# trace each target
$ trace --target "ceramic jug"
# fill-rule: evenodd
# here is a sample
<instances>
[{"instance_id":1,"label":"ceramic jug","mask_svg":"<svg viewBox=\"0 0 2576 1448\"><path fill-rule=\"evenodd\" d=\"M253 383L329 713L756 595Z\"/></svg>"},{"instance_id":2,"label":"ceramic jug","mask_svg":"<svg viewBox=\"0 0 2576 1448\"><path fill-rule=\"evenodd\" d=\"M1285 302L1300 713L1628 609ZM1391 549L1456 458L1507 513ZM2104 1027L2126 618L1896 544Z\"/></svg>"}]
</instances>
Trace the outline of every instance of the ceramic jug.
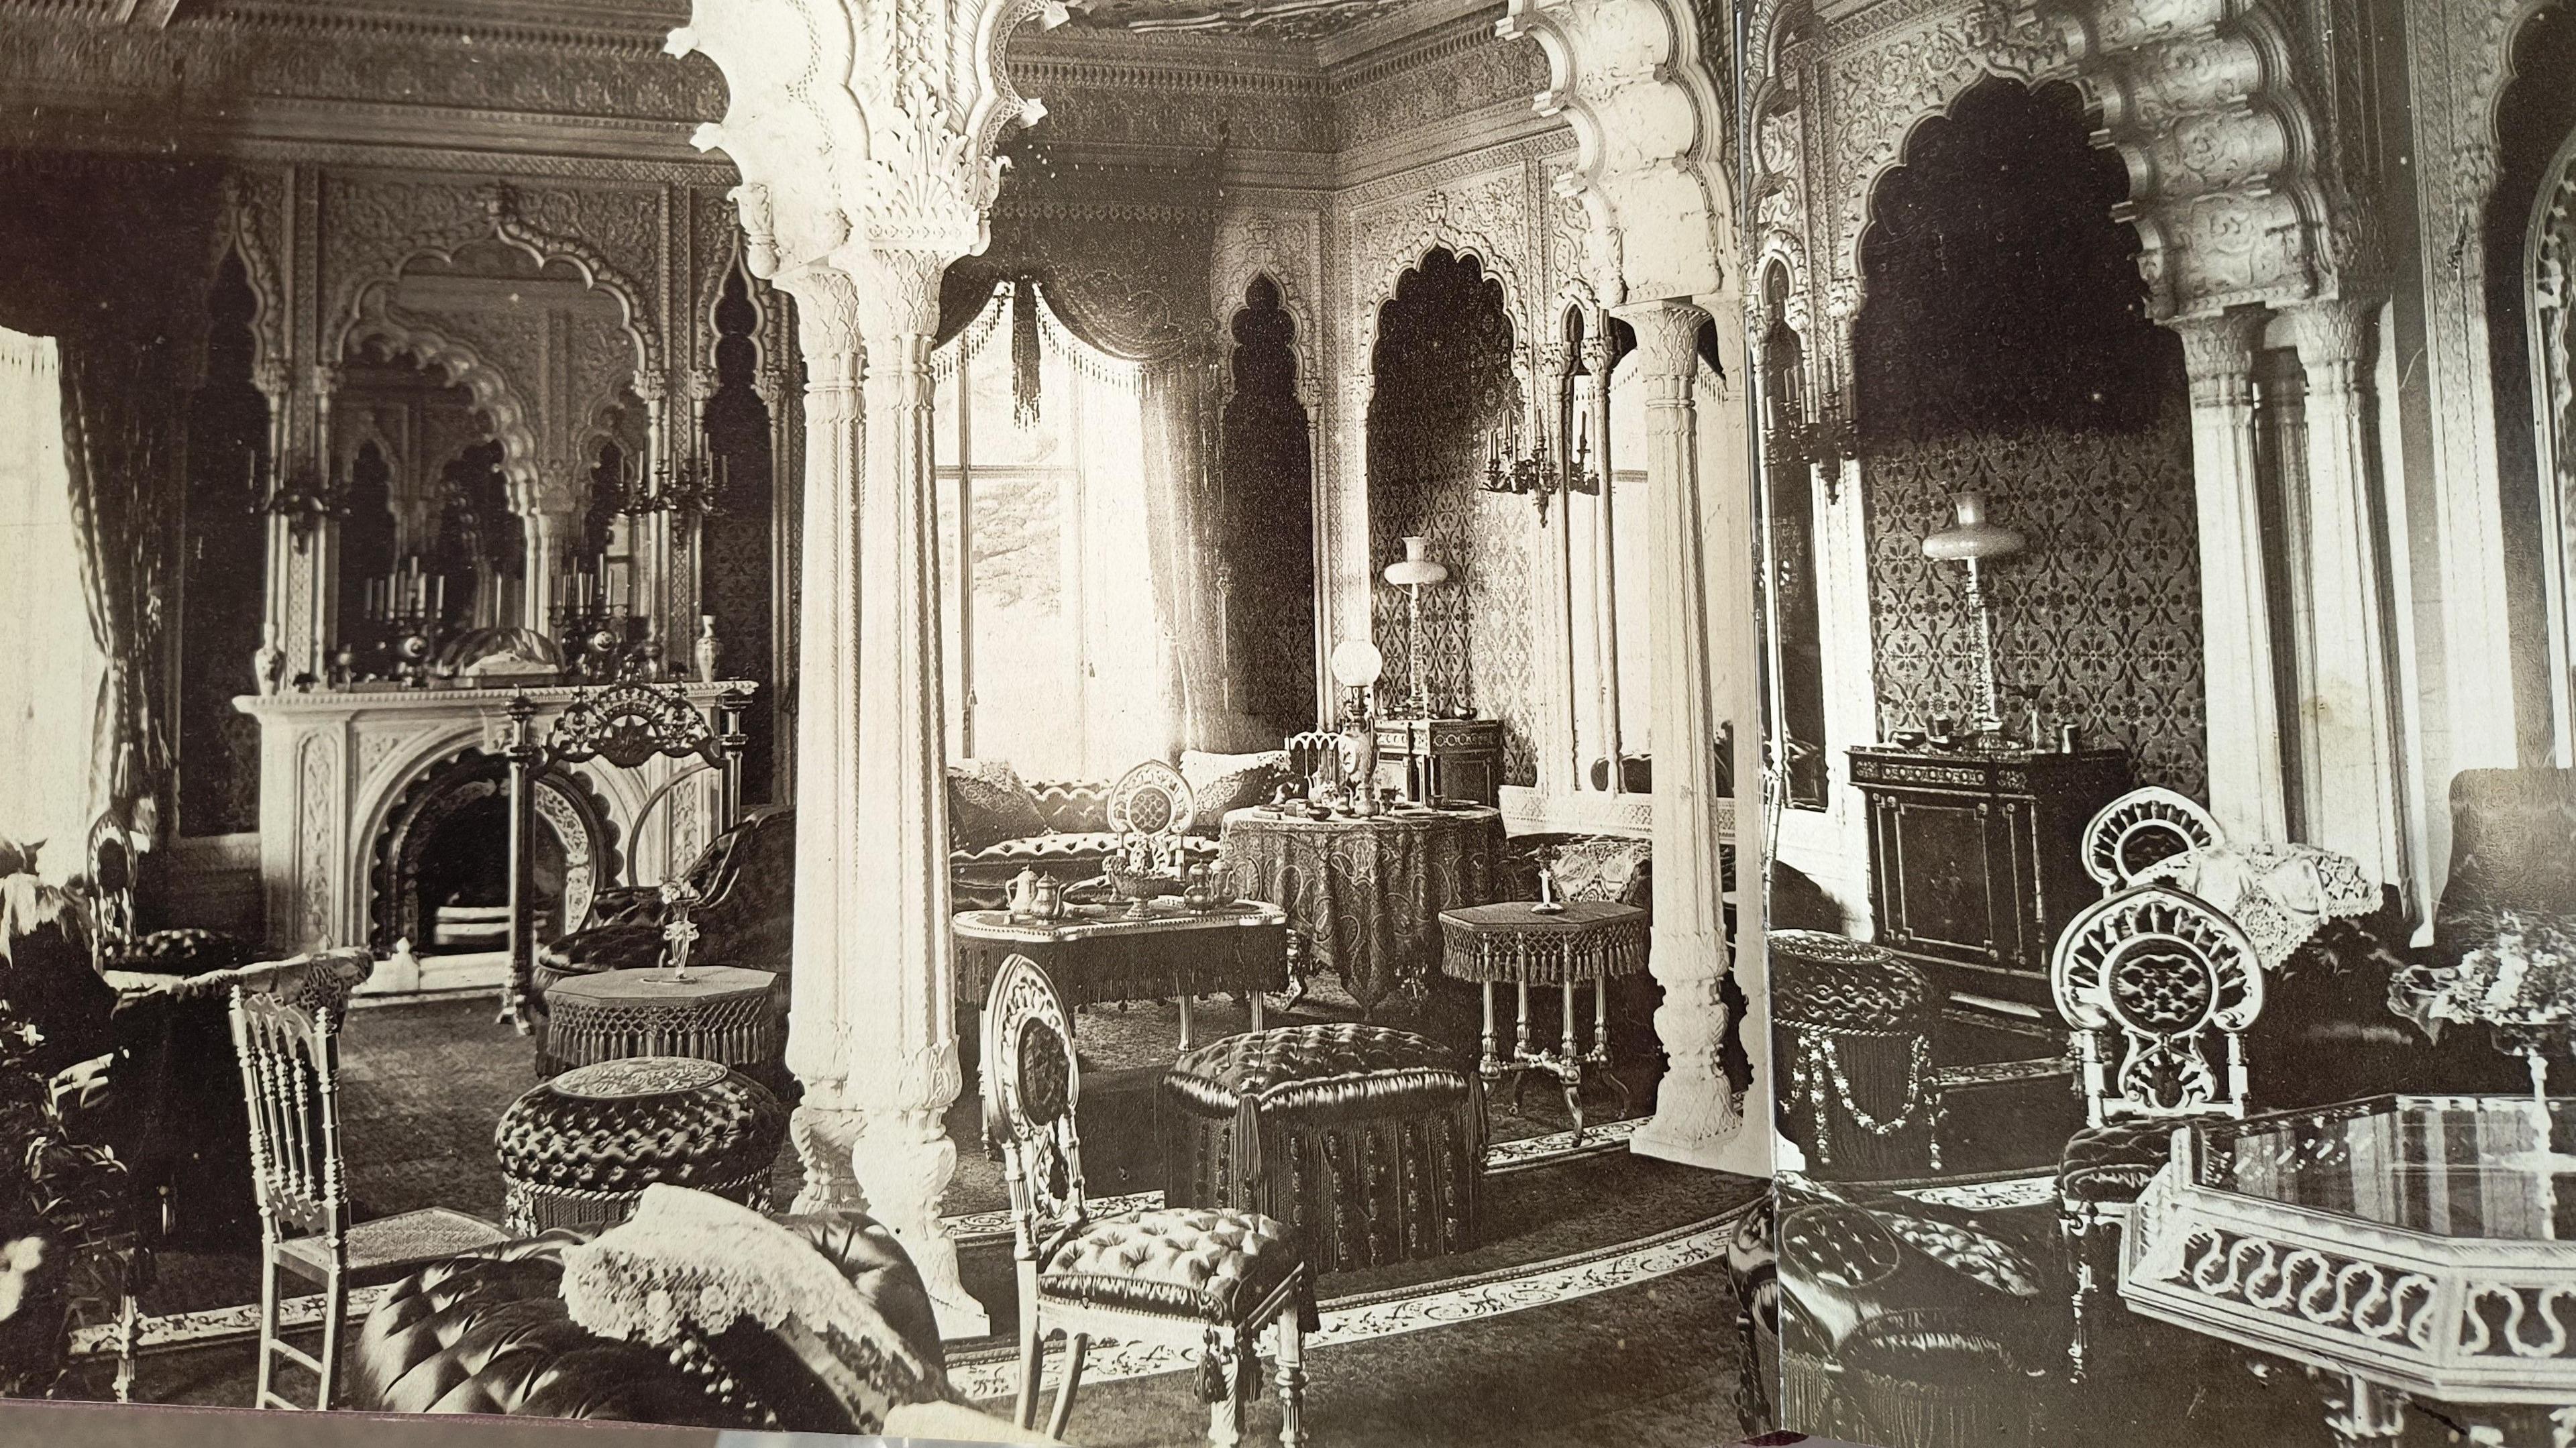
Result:
<instances>
[{"instance_id":1,"label":"ceramic jug","mask_svg":"<svg viewBox=\"0 0 2576 1448\"><path fill-rule=\"evenodd\" d=\"M1051 875L1040 874L1031 889L1031 902L1027 913L1033 918L1042 921L1051 921L1061 918L1065 912L1064 884Z\"/></svg>"},{"instance_id":2,"label":"ceramic jug","mask_svg":"<svg viewBox=\"0 0 2576 1448\"><path fill-rule=\"evenodd\" d=\"M1011 881L1007 889L1006 902L1010 914L1026 917L1033 915L1036 907L1037 888L1040 877L1034 867L1024 867Z\"/></svg>"}]
</instances>

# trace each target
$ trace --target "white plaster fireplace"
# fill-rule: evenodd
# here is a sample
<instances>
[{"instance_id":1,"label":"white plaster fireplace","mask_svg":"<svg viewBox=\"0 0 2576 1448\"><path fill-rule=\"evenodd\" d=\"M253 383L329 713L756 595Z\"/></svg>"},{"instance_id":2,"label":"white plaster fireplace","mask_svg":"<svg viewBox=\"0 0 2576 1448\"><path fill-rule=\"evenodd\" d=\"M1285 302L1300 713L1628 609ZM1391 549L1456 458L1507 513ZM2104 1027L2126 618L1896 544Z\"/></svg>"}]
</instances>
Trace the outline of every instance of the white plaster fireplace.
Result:
<instances>
[{"instance_id":1,"label":"white plaster fireplace","mask_svg":"<svg viewBox=\"0 0 2576 1448\"><path fill-rule=\"evenodd\" d=\"M270 948L287 953L327 945L368 945L383 958L368 991L394 993L500 984L506 969L505 950L431 952L425 921L401 908L422 851L441 819L508 790L504 750L512 688L360 688L238 697L234 706L258 721L261 732L260 868ZM654 884L695 859L721 823L723 774L693 759L657 754L631 770L600 760L556 767L540 778L535 797L540 835L559 847L561 908L574 925L596 890L618 884ZM523 690L537 708L534 730L541 738L579 692L571 685ZM736 683L670 683L703 712ZM506 832L494 831L487 848L506 853Z\"/></svg>"}]
</instances>

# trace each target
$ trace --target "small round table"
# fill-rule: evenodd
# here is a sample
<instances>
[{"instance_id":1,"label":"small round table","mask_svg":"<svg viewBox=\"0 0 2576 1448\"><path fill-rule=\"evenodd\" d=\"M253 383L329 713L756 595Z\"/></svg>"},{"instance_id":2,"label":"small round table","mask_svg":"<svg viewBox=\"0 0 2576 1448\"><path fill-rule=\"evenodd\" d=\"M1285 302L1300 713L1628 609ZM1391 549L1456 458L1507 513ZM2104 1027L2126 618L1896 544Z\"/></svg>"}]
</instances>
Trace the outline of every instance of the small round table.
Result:
<instances>
[{"instance_id":1,"label":"small round table","mask_svg":"<svg viewBox=\"0 0 2576 1448\"><path fill-rule=\"evenodd\" d=\"M1649 950L1648 913L1636 907L1601 901L1576 901L1550 912L1528 902L1507 902L1446 911L1439 916L1445 942L1443 969L1450 976L1477 983L1482 987L1483 1021L1479 1074L1489 1083L1513 1074L1517 1095L1531 1071L1554 1075L1561 1083L1573 1123L1573 1143L1580 1145L1587 1125L1579 1091L1586 1071L1599 1071L1616 1092L1623 1117L1630 1106L1627 1088L1613 1072L1606 1019L1607 980L1644 970ZM1556 1050L1532 1046L1531 986L1557 985L1562 992L1561 1043ZM1514 1047L1508 1060L1498 1053L1494 990L1502 982L1517 988L1517 1017ZM1579 1045L1576 1026L1576 990L1588 981L1595 997L1592 1042L1588 1051Z\"/></svg>"},{"instance_id":2,"label":"small round table","mask_svg":"<svg viewBox=\"0 0 2576 1448\"><path fill-rule=\"evenodd\" d=\"M691 965L680 979L664 968L614 970L563 978L546 989L548 1010L541 1077L604 1061L650 1056L689 1057L739 1068L760 1079L783 1061L783 1020L772 998L779 978L769 972L719 965Z\"/></svg>"}]
</instances>

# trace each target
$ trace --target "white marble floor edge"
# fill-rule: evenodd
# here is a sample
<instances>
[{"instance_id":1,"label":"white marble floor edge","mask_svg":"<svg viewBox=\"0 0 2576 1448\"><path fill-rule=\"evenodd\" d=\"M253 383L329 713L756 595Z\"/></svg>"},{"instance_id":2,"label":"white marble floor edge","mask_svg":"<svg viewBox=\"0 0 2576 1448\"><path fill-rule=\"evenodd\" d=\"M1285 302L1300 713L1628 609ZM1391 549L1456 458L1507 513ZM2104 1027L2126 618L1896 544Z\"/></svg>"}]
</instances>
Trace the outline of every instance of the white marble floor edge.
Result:
<instances>
[{"instance_id":1,"label":"white marble floor edge","mask_svg":"<svg viewBox=\"0 0 2576 1448\"><path fill-rule=\"evenodd\" d=\"M1574 1144L1571 1130L1488 1145L1486 1153L1486 1174L1504 1174L1625 1148L1642 1122L1641 1118L1599 1123L1588 1128L1581 1145ZM153 1350L206 1345L256 1334L258 1307L250 1304L144 1317L139 1325L138 1345ZM952 1215L943 1222L961 1247L1007 1239L1011 1230L1009 1213L1005 1210ZM317 1326L321 1320L321 1295L311 1294L283 1299L280 1304L281 1326L292 1329ZM113 1325L83 1327L74 1334L72 1352L75 1358L113 1355L115 1338ZM1163 1195L1157 1191L1093 1199L1093 1209L1102 1216L1160 1207ZM389 1289L376 1286L351 1292L350 1320L362 1319Z\"/></svg>"}]
</instances>

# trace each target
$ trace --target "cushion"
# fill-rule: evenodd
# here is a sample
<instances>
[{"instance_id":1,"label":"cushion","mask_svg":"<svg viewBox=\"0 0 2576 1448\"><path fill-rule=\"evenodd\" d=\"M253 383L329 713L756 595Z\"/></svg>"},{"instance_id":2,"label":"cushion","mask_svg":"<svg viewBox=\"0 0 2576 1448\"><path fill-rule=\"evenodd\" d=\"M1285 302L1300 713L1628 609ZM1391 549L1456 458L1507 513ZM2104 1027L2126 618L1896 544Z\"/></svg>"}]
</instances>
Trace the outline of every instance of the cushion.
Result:
<instances>
[{"instance_id":1,"label":"cushion","mask_svg":"<svg viewBox=\"0 0 2576 1448\"><path fill-rule=\"evenodd\" d=\"M1250 1103L1264 1112L1310 1113L1352 1118L1388 1116L1431 1107L1453 1107L1470 1094L1472 1077L1455 1065L1447 1051L1424 1037L1389 1028L1351 1022L1247 1032L1202 1046L1180 1057L1164 1078L1164 1091L1203 1115L1231 1113Z\"/></svg>"},{"instance_id":2,"label":"cushion","mask_svg":"<svg viewBox=\"0 0 2576 1448\"><path fill-rule=\"evenodd\" d=\"M1196 797L1198 828L1211 831L1228 811L1268 802L1279 784L1290 780L1293 772L1286 749L1249 753L1225 754L1186 750L1180 754L1180 772Z\"/></svg>"},{"instance_id":3,"label":"cushion","mask_svg":"<svg viewBox=\"0 0 2576 1448\"><path fill-rule=\"evenodd\" d=\"M2122 1203L2135 1202L2151 1179L2169 1160L2172 1130L2189 1123L2190 1118L2144 1117L2123 1119L2081 1129L2070 1138L2063 1153L2058 1178L2060 1197L2067 1202Z\"/></svg>"},{"instance_id":4,"label":"cushion","mask_svg":"<svg viewBox=\"0 0 2576 1448\"><path fill-rule=\"evenodd\" d=\"M785 1135L787 1113L772 1094L746 1076L713 1062L671 1057L637 1057L586 1065L533 1087L506 1108L495 1131L494 1148L506 1179L563 1189L620 1192L657 1182L708 1188L767 1173Z\"/></svg>"},{"instance_id":5,"label":"cushion","mask_svg":"<svg viewBox=\"0 0 2576 1448\"><path fill-rule=\"evenodd\" d=\"M1774 930L1766 935L1775 1022L1784 1027L1867 1034L1907 1034L1929 1030L1937 1007L1927 976L1882 947L1833 934L1800 930Z\"/></svg>"},{"instance_id":6,"label":"cushion","mask_svg":"<svg viewBox=\"0 0 2576 1448\"><path fill-rule=\"evenodd\" d=\"M1562 899L1625 902L1632 881L1651 857L1652 841L1601 835L1567 843L1556 851L1546 864Z\"/></svg>"},{"instance_id":7,"label":"cushion","mask_svg":"<svg viewBox=\"0 0 2576 1448\"><path fill-rule=\"evenodd\" d=\"M1284 1280L1299 1260L1284 1225L1258 1214L1233 1210L1178 1208L1145 1212L1129 1218L1090 1224L1050 1252L1038 1278L1041 1298L1193 1316L1215 1324L1235 1324Z\"/></svg>"},{"instance_id":8,"label":"cushion","mask_svg":"<svg viewBox=\"0 0 2576 1448\"><path fill-rule=\"evenodd\" d=\"M665 939L661 922L599 925L557 939L539 947L536 953L539 966L560 976L594 973L609 970L651 968L663 965ZM692 959L703 962L707 957L701 948Z\"/></svg>"},{"instance_id":9,"label":"cushion","mask_svg":"<svg viewBox=\"0 0 2576 1448\"><path fill-rule=\"evenodd\" d=\"M947 770L952 847L979 851L1005 840L1046 834L1050 830L1034 796L1007 761L953 761Z\"/></svg>"}]
</instances>

